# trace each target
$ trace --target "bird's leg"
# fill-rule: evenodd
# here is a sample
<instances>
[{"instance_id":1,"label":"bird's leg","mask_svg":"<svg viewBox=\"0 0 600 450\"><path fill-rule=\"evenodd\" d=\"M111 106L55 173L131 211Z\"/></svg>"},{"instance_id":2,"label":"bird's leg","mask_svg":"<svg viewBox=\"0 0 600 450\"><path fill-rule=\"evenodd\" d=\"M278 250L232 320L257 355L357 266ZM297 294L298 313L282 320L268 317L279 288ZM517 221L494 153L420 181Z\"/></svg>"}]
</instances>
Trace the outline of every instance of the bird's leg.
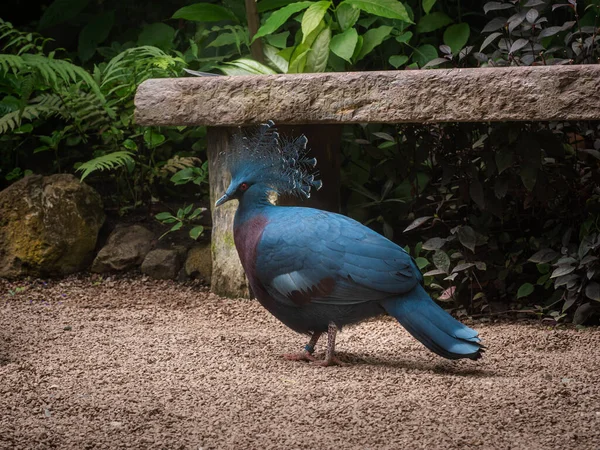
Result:
<instances>
[{"instance_id":1,"label":"bird's leg","mask_svg":"<svg viewBox=\"0 0 600 450\"><path fill-rule=\"evenodd\" d=\"M338 330L336 325L333 322L328 325L328 339L325 359L322 361L315 362L315 364L325 367L333 365L337 365L342 366L347 365L340 361L335 355L335 341L336 335Z\"/></svg>"},{"instance_id":2,"label":"bird's leg","mask_svg":"<svg viewBox=\"0 0 600 450\"><path fill-rule=\"evenodd\" d=\"M315 361L315 359L312 355L314 352L315 346L318 340L322 333L320 332L314 332L311 337L309 343L305 346L303 351L297 353L285 354L283 356L284 359L298 361Z\"/></svg>"}]
</instances>

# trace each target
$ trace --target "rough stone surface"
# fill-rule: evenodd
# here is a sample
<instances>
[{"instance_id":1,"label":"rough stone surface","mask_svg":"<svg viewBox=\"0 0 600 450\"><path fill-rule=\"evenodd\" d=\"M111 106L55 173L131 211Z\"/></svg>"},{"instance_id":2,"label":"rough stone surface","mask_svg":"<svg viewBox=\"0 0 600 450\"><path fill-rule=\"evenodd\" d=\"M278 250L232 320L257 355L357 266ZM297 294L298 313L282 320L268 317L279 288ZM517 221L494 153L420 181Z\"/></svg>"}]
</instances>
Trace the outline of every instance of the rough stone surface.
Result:
<instances>
[{"instance_id":1,"label":"rough stone surface","mask_svg":"<svg viewBox=\"0 0 600 450\"><path fill-rule=\"evenodd\" d=\"M221 299L192 282L185 284L118 275L98 282L83 276L36 285L11 297L6 293L24 285L0 280L0 449L226 449L513 450L600 450L600 330L596 326L577 331L571 327L552 327L538 322L468 323L480 332L488 348L481 361L447 361L428 351L393 320L385 317L346 328L338 335L337 348L347 366L322 368L308 363L285 361L280 353L299 351L308 339L287 329L255 301ZM323 358L325 342L318 342L316 357Z\"/></svg>"},{"instance_id":2,"label":"rough stone surface","mask_svg":"<svg viewBox=\"0 0 600 450\"><path fill-rule=\"evenodd\" d=\"M180 254L177 250L167 249L156 249L150 251L146 256L141 266L141 271L155 279L163 280L174 279L177 277L182 264Z\"/></svg>"},{"instance_id":3,"label":"rough stone surface","mask_svg":"<svg viewBox=\"0 0 600 450\"><path fill-rule=\"evenodd\" d=\"M91 271L98 273L125 271L141 265L147 255L152 248L155 237L153 233L144 227L139 225L133 225L131 226L116 228L109 237L106 244L100 251L94 260Z\"/></svg>"},{"instance_id":4,"label":"rough stone surface","mask_svg":"<svg viewBox=\"0 0 600 450\"><path fill-rule=\"evenodd\" d=\"M203 244L199 244L192 247L188 251L184 265L185 272L188 277L198 278L210 283L212 271L212 262L211 247L210 243L205 243Z\"/></svg>"},{"instance_id":5,"label":"rough stone surface","mask_svg":"<svg viewBox=\"0 0 600 450\"><path fill-rule=\"evenodd\" d=\"M73 176L66 174L59 174L46 177L35 175L29 176L15 183L0 193L0 277L12 277L30 275L53 275L68 274L83 269L91 262L99 231L105 219L101 198L96 191Z\"/></svg>"},{"instance_id":6,"label":"rough stone surface","mask_svg":"<svg viewBox=\"0 0 600 450\"><path fill-rule=\"evenodd\" d=\"M171 79L149 79L139 86L135 100L137 123L145 125L205 125L226 126L262 123L270 118L279 124L363 123L442 122L521 121L572 120L600 120L600 65L580 65L576 66L555 66L449 69L372 72L239 76L195 77Z\"/></svg>"}]
</instances>

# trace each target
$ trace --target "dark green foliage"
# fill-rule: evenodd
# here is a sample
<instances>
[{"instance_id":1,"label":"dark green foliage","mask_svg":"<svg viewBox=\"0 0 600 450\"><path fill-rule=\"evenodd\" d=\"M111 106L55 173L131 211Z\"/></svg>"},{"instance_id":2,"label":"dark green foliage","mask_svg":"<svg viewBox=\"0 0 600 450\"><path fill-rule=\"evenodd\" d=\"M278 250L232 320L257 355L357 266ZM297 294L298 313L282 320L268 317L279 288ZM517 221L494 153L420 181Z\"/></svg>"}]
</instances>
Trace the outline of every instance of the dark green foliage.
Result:
<instances>
[{"instance_id":1,"label":"dark green foliage","mask_svg":"<svg viewBox=\"0 0 600 450\"><path fill-rule=\"evenodd\" d=\"M579 305L593 302L600 273L597 268L599 196L600 167L599 163L600 125L537 124L492 125L456 124L429 126L364 127L359 139L350 134L345 149L345 173L348 213L393 239L412 242L408 248L426 275L426 283L437 291L441 300L457 299L466 307L485 312L491 302L532 304L540 314L551 314L558 319Z\"/></svg>"}]
</instances>

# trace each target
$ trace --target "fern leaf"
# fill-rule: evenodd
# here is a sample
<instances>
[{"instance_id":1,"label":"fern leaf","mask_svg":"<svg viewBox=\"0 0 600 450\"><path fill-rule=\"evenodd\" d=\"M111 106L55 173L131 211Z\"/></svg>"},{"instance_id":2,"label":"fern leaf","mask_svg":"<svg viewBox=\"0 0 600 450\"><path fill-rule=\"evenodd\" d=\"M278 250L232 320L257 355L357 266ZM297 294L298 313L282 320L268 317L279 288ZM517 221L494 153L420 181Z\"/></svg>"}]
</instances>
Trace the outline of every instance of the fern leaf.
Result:
<instances>
[{"instance_id":1,"label":"fern leaf","mask_svg":"<svg viewBox=\"0 0 600 450\"><path fill-rule=\"evenodd\" d=\"M2 54L0 57L0 66L2 70L2 74L6 74L10 71L16 74L25 67L25 63L21 57L16 55L6 54Z\"/></svg>"},{"instance_id":2,"label":"fern leaf","mask_svg":"<svg viewBox=\"0 0 600 450\"><path fill-rule=\"evenodd\" d=\"M56 113L56 110L40 105L27 105L22 110L12 111L0 117L0 135L1 135L20 127L23 119L28 120L32 120L44 116L48 117Z\"/></svg>"},{"instance_id":3,"label":"fern leaf","mask_svg":"<svg viewBox=\"0 0 600 450\"><path fill-rule=\"evenodd\" d=\"M132 158L133 153L126 151L119 151L98 157L84 163L76 169L78 171L83 172L80 180L82 181L89 175L95 171L113 170L117 168L122 167L128 164L135 164L135 160Z\"/></svg>"}]
</instances>

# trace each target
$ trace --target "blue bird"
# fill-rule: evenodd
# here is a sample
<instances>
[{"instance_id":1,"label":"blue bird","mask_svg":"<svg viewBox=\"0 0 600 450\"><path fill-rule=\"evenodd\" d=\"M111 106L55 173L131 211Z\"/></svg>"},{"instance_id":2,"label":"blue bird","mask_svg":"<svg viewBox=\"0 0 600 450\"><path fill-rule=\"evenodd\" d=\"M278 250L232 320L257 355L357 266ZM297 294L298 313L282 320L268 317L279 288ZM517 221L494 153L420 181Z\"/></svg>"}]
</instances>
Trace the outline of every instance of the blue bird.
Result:
<instances>
[{"instance_id":1,"label":"blue bird","mask_svg":"<svg viewBox=\"0 0 600 450\"><path fill-rule=\"evenodd\" d=\"M269 121L254 134L237 136L227 164L231 175L231 182L224 195L216 203L216 207L235 198L239 203L234 220L234 241L251 288L260 303L273 315L291 329L312 336L302 352L283 356L288 359L314 361L313 352L320 336L327 331L328 339L325 358L321 365L342 364L335 356L335 340L337 331L343 326L386 313L394 317L419 341L434 353L449 359L469 358L475 360L481 357L483 347L477 332L456 320L433 301L422 286L423 278L413 259L402 248L365 226L343 215L310 208L277 206L271 202L272 195L292 194L307 198L312 188L319 189L322 183L311 174L317 159L307 157L307 139L303 135L293 140L286 140L279 136L273 122Z\"/></svg>"}]
</instances>

